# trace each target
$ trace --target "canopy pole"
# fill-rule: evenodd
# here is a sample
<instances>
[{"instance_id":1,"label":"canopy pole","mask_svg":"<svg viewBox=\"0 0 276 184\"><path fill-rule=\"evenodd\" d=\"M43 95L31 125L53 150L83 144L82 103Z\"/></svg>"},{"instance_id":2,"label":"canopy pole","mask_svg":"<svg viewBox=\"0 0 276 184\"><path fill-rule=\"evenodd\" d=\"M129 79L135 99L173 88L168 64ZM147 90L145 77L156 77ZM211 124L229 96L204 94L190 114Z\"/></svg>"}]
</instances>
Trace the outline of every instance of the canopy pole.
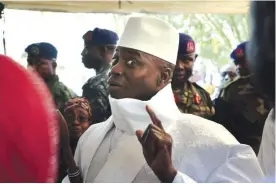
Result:
<instances>
[{"instance_id":1,"label":"canopy pole","mask_svg":"<svg viewBox=\"0 0 276 184\"><path fill-rule=\"evenodd\" d=\"M3 19L3 25L5 25L5 17L4 10L5 6L1 1L0 3L0 19L4 18ZM3 43L4 51L4 55L6 55L6 47L5 32L5 26L2 27L4 27L3 30Z\"/></svg>"},{"instance_id":2,"label":"canopy pole","mask_svg":"<svg viewBox=\"0 0 276 184\"><path fill-rule=\"evenodd\" d=\"M2 35L3 33L3 43L4 51L4 55L7 55L6 49L6 45L5 32L5 27L4 25L3 31ZM3 17L3 23L5 26L5 14Z\"/></svg>"}]
</instances>

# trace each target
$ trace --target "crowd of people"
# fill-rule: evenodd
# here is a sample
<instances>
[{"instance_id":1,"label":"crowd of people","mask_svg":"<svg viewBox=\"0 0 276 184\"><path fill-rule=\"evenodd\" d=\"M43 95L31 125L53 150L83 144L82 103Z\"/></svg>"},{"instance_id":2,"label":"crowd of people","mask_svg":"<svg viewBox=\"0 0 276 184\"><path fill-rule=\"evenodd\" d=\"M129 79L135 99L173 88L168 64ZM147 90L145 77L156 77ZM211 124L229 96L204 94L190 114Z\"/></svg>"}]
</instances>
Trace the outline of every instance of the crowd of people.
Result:
<instances>
[{"instance_id":1,"label":"crowd of people","mask_svg":"<svg viewBox=\"0 0 276 184\"><path fill-rule=\"evenodd\" d=\"M1 182L69 182L74 183L89 182L114 182L118 183L125 182L164 182L168 183L205 182L261 182L270 177L275 181L275 108L275 2L253 1L250 6L251 20L251 38L240 44L229 54L238 73L228 66L223 73L225 80L216 93L215 100L211 100L210 94L196 83L189 81L197 58L196 44L191 36L184 33L178 33L176 29L168 23L150 16L136 16L130 17L120 38L115 32L101 28L87 31L83 36L84 48L81 54L84 67L96 70L96 76L91 77L82 87L83 93L80 97L60 81L56 71L58 63L58 50L50 43L42 42L32 43L26 47L28 69L25 69L6 56L0 56L0 84L3 88L0 100L3 115L0 117L1 129ZM10 85L16 81L17 85Z\"/></svg>"}]
</instances>

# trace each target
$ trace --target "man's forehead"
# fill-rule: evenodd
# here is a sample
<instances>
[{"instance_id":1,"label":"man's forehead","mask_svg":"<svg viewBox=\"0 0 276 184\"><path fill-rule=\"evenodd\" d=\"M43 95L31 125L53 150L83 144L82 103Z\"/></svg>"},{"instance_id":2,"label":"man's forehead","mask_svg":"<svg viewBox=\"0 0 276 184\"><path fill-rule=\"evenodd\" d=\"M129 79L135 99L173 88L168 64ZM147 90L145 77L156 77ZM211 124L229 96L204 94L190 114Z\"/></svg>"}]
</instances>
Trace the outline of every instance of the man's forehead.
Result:
<instances>
[{"instance_id":1,"label":"man's forehead","mask_svg":"<svg viewBox=\"0 0 276 184\"><path fill-rule=\"evenodd\" d=\"M196 53L191 53L193 54L182 55L184 56L178 56L178 60L186 60L191 58L194 59L198 56L197 55Z\"/></svg>"}]
</instances>

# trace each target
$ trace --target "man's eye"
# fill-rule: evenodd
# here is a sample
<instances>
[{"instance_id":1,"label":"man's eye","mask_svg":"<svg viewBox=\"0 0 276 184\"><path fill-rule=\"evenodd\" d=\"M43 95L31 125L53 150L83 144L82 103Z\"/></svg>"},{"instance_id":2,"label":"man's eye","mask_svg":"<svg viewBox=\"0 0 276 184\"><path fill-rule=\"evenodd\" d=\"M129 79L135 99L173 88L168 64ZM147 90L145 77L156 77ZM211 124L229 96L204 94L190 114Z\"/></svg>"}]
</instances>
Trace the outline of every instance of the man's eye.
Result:
<instances>
[{"instance_id":1,"label":"man's eye","mask_svg":"<svg viewBox=\"0 0 276 184\"><path fill-rule=\"evenodd\" d=\"M133 67L137 62L133 60L130 60L126 62L127 64L128 65Z\"/></svg>"},{"instance_id":2,"label":"man's eye","mask_svg":"<svg viewBox=\"0 0 276 184\"><path fill-rule=\"evenodd\" d=\"M113 58L112 61L112 66L111 64L112 67L116 65L118 63L119 59L117 58Z\"/></svg>"}]
</instances>

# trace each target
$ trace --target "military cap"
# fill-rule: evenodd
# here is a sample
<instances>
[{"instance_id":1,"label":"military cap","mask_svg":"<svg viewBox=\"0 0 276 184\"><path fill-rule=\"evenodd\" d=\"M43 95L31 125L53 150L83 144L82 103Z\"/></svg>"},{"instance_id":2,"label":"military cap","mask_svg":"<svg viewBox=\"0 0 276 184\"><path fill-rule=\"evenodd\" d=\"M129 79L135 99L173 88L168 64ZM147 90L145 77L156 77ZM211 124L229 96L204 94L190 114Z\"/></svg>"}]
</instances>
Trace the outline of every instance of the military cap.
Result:
<instances>
[{"instance_id":1,"label":"military cap","mask_svg":"<svg viewBox=\"0 0 276 184\"><path fill-rule=\"evenodd\" d=\"M178 57L184 56L195 53L195 43L191 36L188 35L183 33L179 33L179 42L178 53Z\"/></svg>"},{"instance_id":2,"label":"military cap","mask_svg":"<svg viewBox=\"0 0 276 184\"><path fill-rule=\"evenodd\" d=\"M41 42L39 43L34 43L28 46L25 50L28 54L29 55L34 56L38 56L38 57L47 59L52 60L56 60L58 52L56 48L56 47L49 43L45 42Z\"/></svg>"},{"instance_id":3,"label":"military cap","mask_svg":"<svg viewBox=\"0 0 276 184\"><path fill-rule=\"evenodd\" d=\"M96 28L92 31L89 31L84 34L83 37L85 44L91 45L95 45L99 46L104 45L116 45L118 40L119 40L118 36L115 32L105 29Z\"/></svg>"},{"instance_id":4,"label":"military cap","mask_svg":"<svg viewBox=\"0 0 276 184\"><path fill-rule=\"evenodd\" d=\"M234 61L237 60L245 59L246 57L246 46L248 42L248 41L240 43L232 52L231 51L230 58L234 60Z\"/></svg>"}]
</instances>

